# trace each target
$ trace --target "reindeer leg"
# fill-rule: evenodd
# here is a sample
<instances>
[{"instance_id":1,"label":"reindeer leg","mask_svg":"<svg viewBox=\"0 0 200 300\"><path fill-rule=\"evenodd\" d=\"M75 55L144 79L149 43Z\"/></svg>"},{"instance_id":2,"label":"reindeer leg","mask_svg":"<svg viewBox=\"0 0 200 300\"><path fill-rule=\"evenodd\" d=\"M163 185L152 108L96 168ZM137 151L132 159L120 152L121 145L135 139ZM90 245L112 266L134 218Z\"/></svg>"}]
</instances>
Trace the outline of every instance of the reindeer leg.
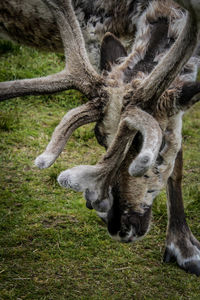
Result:
<instances>
[{"instance_id":1,"label":"reindeer leg","mask_svg":"<svg viewBox=\"0 0 200 300\"><path fill-rule=\"evenodd\" d=\"M171 176L169 177L167 186L168 208L168 223L167 236L166 247L164 255L164 262L169 262L173 260L177 261L178 265L186 271L196 275L200 277L200 244L191 232L187 224L184 209L181 186L182 176L182 150L180 150L177 156L175 163L173 172Z\"/></svg>"}]
</instances>

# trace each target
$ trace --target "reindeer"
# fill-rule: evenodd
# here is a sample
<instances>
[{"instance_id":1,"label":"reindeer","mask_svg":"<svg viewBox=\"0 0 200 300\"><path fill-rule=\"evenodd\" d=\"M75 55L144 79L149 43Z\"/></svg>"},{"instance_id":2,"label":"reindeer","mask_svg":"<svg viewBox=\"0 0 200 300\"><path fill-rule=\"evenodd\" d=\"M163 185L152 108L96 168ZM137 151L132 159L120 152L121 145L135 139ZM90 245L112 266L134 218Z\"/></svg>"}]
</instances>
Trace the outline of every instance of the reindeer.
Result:
<instances>
[{"instance_id":1,"label":"reindeer","mask_svg":"<svg viewBox=\"0 0 200 300\"><path fill-rule=\"evenodd\" d=\"M46 149L35 161L35 165L42 169L51 166L63 150L72 132L80 126L92 122L96 122L95 132L98 142L106 148L106 153L95 166L80 165L62 172L58 177L59 184L64 187L83 192L88 208L94 208L107 225L108 231L111 237L122 242L132 242L144 237L149 230L153 200L163 187L167 186L168 210L168 222L166 248L164 256L165 263L175 259L180 267L189 272L200 276L200 243L192 234L186 222L181 190L182 170L181 132L182 114L199 100L200 84L196 80L198 58L192 55L196 46L199 31L198 12L198 2L179 1L183 8L171 1L140 1L118 4L113 1L104 2L98 6L97 15L90 16L86 8L89 3L94 7L97 3L86 2L83 15L78 8L78 1L74 1L75 11L70 0L44 0L41 9L49 13L45 16L54 26L55 38L48 40L46 45L55 51L60 49L60 41L57 37L57 28L60 33L66 59L66 67L62 72L45 77L0 83L0 99L3 100L23 95L52 93L73 88L79 90L88 97L88 102L68 112L56 128ZM91 31L91 20L93 20L93 27L97 27L94 35L100 36L109 29L112 33L107 32L103 37L100 50L100 62L101 74L92 66L86 50L85 43L75 12L83 24L88 22ZM121 42L113 33L132 33L136 31L132 48L129 54ZM38 47L45 32L39 25L36 36L23 36L26 42ZM117 9L124 7L118 26L115 18L107 17L112 6ZM12 25L8 24L3 33L12 36ZM131 27L127 28L126 16L132 19ZM102 14L106 19L101 20L100 11L104 7ZM52 20L52 15L57 23L57 27ZM94 52L95 62L98 50ZM17 40L22 35L16 33ZM39 11L33 10L37 16ZM92 45L99 45L96 41Z\"/></svg>"}]
</instances>

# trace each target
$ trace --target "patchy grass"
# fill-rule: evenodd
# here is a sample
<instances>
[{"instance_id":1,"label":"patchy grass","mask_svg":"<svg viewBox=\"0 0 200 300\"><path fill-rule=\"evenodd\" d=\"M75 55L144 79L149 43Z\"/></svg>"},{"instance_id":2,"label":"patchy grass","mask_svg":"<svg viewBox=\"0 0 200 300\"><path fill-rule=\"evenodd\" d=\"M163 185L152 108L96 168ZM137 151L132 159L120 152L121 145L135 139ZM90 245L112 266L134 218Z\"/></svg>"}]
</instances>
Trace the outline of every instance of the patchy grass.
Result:
<instances>
[{"instance_id":1,"label":"patchy grass","mask_svg":"<svg viewBox=\"0 0 200 300\"><path fill-rule=\"evenodd\" d=\"M141 241L134 244L121 244L111 240L107 233L106 228L93 211L87 210L81 194L70 191L66 191L57 184L56 178L61 171L78 164L95 164L104 151L95 141L92 124L79 129L74 133L62 155L50 169L39 171L33 164L35 157L43 151L56 125L67 110L80 104L84 99L78 92L69 91L57 95L19 98L1 103L0 124L0 146L1 150L0 163L1 172L0 183L1 188L0 193L0 299L137 299L200 299L200 279L179 269L176 264L163 264L162 257L164 250L167 218L166 207L166 197L164 192L155 200L154 209L154 217L150 233ZM200 240L200 186L199 182L200 166L199 146L200 142L200 105L198 104L187 113L184 118L183 138L185 162L183 190L188 221L196 237ZM1 42L0 47L0 81L44 75L59 71L64 64L63 57L55 54L40 53L35 50Z\"/></svg>"}]
</instances>

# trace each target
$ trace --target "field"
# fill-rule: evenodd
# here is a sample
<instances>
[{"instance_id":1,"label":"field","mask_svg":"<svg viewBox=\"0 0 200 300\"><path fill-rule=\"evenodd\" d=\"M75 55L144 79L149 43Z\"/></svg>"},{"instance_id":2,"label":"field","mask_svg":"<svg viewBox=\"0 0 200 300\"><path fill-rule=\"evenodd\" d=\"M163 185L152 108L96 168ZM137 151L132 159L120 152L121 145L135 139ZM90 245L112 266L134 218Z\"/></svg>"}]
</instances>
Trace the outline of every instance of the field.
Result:
<instances>
[{"instance_id":1,"label":"field","mask_svg":"<svg viewBox=\"0 0 200 300\"><path fill-rule=\"evenodd\" d=\"M162 260L165 244L165 234L167 222L166 197L165 191L155 200L153 210L153 218L150 232L143 240L133 244L122 244L112 240L107 233L107 229L94 212L87 209L82 194L61 188L58 184L56 178L61 171L79 164L95 164L105 150L96 143L93 131L94 124L85 126L75 131L64 151L53 166L45 170L39 170L33 165L34 160L45 148L55 127L66 112L70 109L84 102L85 98L75 90L62 93L48 96L24 97L6 101L0 104L0 258L0 299L53 299L57 300L70 299L200 299L200 278L186 273L177 267L176 263L164 264ZM195 236L200 240L200 134L200 103L192 108L184 117L183 136L184 162L184 170L183 191L188 222ZM32 49L11 44L7 42L0 42L0 81L35 77L50 74L61 70L64 65L63 55L42 53Z\"/></svg>"}]
</instances>

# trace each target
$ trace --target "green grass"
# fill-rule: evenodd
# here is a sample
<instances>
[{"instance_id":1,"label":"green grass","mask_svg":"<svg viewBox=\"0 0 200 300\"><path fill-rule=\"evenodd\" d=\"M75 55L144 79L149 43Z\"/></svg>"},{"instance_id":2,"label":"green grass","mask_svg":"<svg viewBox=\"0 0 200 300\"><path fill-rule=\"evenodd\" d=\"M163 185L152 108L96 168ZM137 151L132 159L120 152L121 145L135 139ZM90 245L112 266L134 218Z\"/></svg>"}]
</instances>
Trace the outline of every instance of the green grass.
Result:
<instances>
[{"instance_id":1,"label":"green grass","mask_svg":"<svg viewBox=\"0 0 200 300\"><path fill-rule=\"evenodd\" d=\"M106 228L94 212L85 208L85 202L81 194L62 189L57 183L56 178L61 171L79 164L95 164L103 152L103 148L98 145L94 137L93 129L94 125L87 125L77 130L73 135L61 156L51 168L40 171L33 164L34 160L45 148L56 125L67 111L83 102L85 97L74 91L70 91L56 95L36 97L24 97L6 101L0 104L0 187L0 299L160 299L200 299L200 279L179 269L176 264L163 264L162 259L164 250L167 219L165 191L154 202L154 215L151 231L143 240L133 244L121 244L110 239L107 233ZM184 117L183 139L184 149L185 165L183 188L187 218L193 232L200 240L200 186L199 182L200 166L200 103L191 109ZM61 70L64 64L63 56L53 54L40 53L35 50L1 42L0 47L0 81L39 76L53 73Z\"/></svg>"}]
</instances>

